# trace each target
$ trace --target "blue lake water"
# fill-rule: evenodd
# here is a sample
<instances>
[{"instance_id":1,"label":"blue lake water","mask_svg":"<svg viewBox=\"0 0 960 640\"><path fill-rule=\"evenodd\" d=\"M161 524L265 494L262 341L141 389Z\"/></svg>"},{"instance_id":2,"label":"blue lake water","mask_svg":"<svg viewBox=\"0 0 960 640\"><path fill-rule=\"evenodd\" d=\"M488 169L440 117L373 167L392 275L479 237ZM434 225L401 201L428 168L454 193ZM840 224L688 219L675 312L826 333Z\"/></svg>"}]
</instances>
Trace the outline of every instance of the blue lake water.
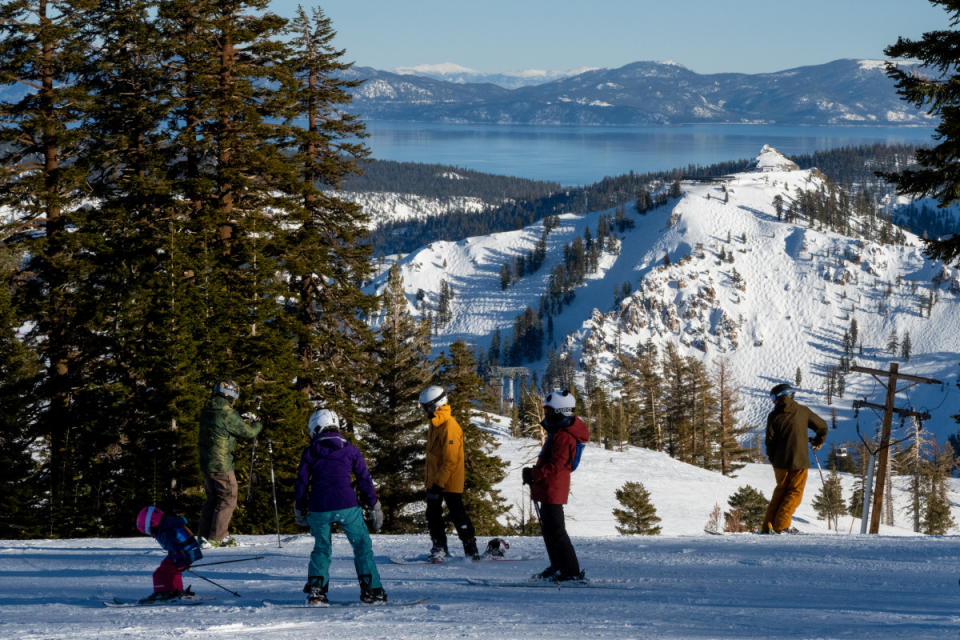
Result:
<instances>
[{"instance_id":1,"label":"blue lake water","mask_svg":"<svg viewBox=\"0 0 960 640\"><path fill-rule=\"evenodd\" d=\"M367 144L376 159L453 165L483 172L559 182L564 186L590 184L603 178L633 171L639 173L756 157L765 143L787 155L804 154L819 150L879 142L924 144L931 141L932 129L915 127L869 127L849 126L817 127L762 125L696 125L654 128L467 125L367 121Z\"/></svg>"}]
</instances>

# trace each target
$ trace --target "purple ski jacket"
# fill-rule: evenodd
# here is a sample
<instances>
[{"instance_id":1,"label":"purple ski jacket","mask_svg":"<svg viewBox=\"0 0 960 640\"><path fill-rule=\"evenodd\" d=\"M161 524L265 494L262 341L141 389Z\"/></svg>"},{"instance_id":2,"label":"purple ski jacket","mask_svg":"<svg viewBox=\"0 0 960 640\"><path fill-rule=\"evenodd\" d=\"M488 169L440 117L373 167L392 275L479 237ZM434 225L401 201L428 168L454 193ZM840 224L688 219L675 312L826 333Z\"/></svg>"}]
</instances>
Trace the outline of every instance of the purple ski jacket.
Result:
<instances>
[{"instance_id":1,"label":"purple ski jacket","mask_svg":"<svg viewBox=\"0 0 960 640\"><path fill-rule=\"evenodd\" d=\"M374 485L361 452L336 431L324 431L314 437L310 445L304 449L299 466L295 487L295 505L300 511L322 512L339 510L359 506L356 492L351 485L351 475L355 476L358 488L367 506L373 506L377 501Z\"/></svg>"}]
</instances>

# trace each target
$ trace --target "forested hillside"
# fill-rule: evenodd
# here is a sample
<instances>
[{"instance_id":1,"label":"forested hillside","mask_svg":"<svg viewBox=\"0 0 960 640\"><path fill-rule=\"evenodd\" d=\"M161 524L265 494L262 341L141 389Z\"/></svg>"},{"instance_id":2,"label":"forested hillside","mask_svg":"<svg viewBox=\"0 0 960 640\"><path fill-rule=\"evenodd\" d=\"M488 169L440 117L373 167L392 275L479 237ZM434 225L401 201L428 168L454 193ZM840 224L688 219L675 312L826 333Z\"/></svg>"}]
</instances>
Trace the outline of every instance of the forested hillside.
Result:
<instances>
[{"instance_id":1,"label":"forested hillside","mask_svg":"<svg viewBox=\"0 0 960 640\"><path fill-rule=\"evenodd\" d=\"M379 255L408 252L436 240L453 240L522 228L548 216L566 213L581 213L615 207L637 199L641 193L663 191L679 179L691 180L712 179L747 169L755 163L754 159L741 159L704 166L690 165L666 171L643 173L632 172L604 179L587 187L558 189L535 197L521 195L479 214L473 211L455 211L428 219L396 221L382 225L371 233L370 240ZM801 168L817 168L834 184L843 188L852 198L861 193L876 206L892 190L874 173L899 168L912 163L916 146L874 144L839 148L790 157ZM411 184L421 184L430 193L443 193L442 189L469 189L469 184L460 180L454 185L434 184L433 176L462 170L450 167L423 165L375 162L370 164L374 177L367 185L387 191L409 192ZM911 219L911 209L897 217L912 231L922 236L926 231L938 235L953 230L952 218L918 210L916 218ZM499 187L498 177L479 179L485 174L477 174L477 184L487 181ZM542 190L550 184L527 181L530 186ZM521 181L516 185L524 188L528 185Z\"/></svg>"}]
</instances>

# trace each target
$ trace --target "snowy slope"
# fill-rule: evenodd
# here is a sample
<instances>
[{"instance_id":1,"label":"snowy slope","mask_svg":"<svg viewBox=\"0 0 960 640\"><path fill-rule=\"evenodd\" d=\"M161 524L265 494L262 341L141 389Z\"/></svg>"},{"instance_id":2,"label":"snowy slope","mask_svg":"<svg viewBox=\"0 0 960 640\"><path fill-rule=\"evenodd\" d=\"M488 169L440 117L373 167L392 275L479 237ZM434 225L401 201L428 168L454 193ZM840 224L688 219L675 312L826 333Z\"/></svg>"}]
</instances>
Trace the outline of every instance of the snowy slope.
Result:
<instances>
[{"instance_id":1,"label":"snowy slope","mask_svg":"<svg viewBox=\"0 0 960 640\"><path fill-rule=\"evenodd\" d=\"M491 206L479 198L469 197L429 198L414 194L390 192L355 192L345 191L337 193L337 197L360 204L370 217L368 227L375 228L387 223L415 220L421 220L446 214L452 211L481 212Z\"/></svg>"},{"instance_id":2,"label":"snowy slope","mask_svg":"<svg viewBox=\"0 0 960 640\"><path fill-rule=\"evenodd\" d=\"M756 170L734 175L719 183L683 184L683 197L640 217L626 207L636 226L620 235L621 252L602 256L600 269L576 290L576 298L554 320L553 346L565 350L582 363L588 358L609 374L618 348L630 353L649 339L661 347L669 341L680 346L680 352L710 362L719 357L727 358L743 395L742 423L761 426L769 409L768 389L781 380L792 382L799 367L802 379L798 399L829 417L835 407L837 428L830 440L856 440L856 428L871 436L880 420L869 411L854 417L850 401L856 397L882 404L884 391L877 380L866 374L848 373L845 395L826 405L826 371L840 363L842 335L856 318L863 350L853 355L858 365L886 370L897 355L885 351L890 334L911 335L912 351L909 361L900 361L900 372L944 381L942 385L913 385L897 396L897 406L929 411L933 417L922 426L942 439L958 430L950 415L960 410L960 392L957 388L960 341L960 283L956 271L925 259L918 238L909 235L906 247L860 241L855 227L849 236L777 220L773 201L778 193L788 204L799 190L817 190L823 179L817 170L801 170L774 150L764 146ZM459 338L486 350L495 328L509 341L514 319L528 306L536 310L554 265L562 260L562 248L589 227L594 236L601 211L582 215L566 214L548 238L548 257L539 271L500 291L500 266L533 248L543 225L455 242L436 242L406 256L400 263L412 315L422 313L414 305L416 291L426 291L428 305L436 305L441 279L453 287L452 319L434 338L437 351ZM629 281L634 294L614 308L614 289ZM933 293L937 300L929 317L921 316L920 306ZM542 371L545 361L527 365ZM383 278L372 285L382 291Z\"/></svg>"},{"instance_id":3,"label":"snowy slope","mask_svg":"<svg viewBox=\"0 0 960 640\"><path fill-rule=\"evenodd\" d=\"M430 543L426 535L372 536L378 568L391 602L429 598L425 604L408 607L362 607L327 609L284 609L263 606L261 601L300 602L312 538L305 534L277 545L277 536L237 536L246 547L207 550L204 563L262 555L261 560L195 569L201 574L240 594L238 598L188 573L184 579L199 594L217 601L189 608L115 609L103 607L104 599L140 597L150 592L151 574L164 554L150 538L0 541L0 638L94 640L118 638L275 640L329 638L344 640L459 638L470 640L596 638L948 638L956 636L959 536L915 537L902 528L883 528L880 536L835 535L814 519L808 503L820 485L814 474L795 522L804 536L706 535L702 529L710 508L744 483L769 493L773 479L768 467L756 464L733 479L687 465L660 454L635 449L620 453L589 446L574 477L567 522L583 569L596 581L611 581L606 589L501 589L468 585L465 579L522 580L548 564L539 537L509 537L510 555L523 561L473 564L457 558L441 566L392 564L389 558L422 555ZM613 532L613 491L626 480L639 480L651 491L664 531L659 536L619 536ZM330 596L333 601L356 602L359 596L348 541L335 534ZM509 497L520 494L519 468L535 451L535 443L500 436L501 454L510 461L511 473L501 488ZM960 487L953 479L950 498L957 505Z\"/></svg>"}]
</instances>

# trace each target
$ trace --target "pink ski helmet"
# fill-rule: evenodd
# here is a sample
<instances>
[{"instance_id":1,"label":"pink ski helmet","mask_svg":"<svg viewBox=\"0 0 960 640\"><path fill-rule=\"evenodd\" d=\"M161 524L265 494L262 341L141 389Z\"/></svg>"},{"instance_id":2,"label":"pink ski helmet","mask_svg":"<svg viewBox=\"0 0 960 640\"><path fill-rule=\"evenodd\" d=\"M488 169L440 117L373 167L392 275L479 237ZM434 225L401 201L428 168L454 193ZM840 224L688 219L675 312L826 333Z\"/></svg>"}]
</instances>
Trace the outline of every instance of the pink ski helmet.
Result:
<instances>
[{"instance_id":1,"label":"pink ski helmet","mask_svg":"<svg viewBox=\"0 0 960 640\"><path fill-rule=\"evenodd\" d=\"M137 529L142 533L148 535L152 535L152 529L160 524L163 517L163 513L160 509L152 506L142 508L137 518Z\"/></svg>"}]
</instances>

